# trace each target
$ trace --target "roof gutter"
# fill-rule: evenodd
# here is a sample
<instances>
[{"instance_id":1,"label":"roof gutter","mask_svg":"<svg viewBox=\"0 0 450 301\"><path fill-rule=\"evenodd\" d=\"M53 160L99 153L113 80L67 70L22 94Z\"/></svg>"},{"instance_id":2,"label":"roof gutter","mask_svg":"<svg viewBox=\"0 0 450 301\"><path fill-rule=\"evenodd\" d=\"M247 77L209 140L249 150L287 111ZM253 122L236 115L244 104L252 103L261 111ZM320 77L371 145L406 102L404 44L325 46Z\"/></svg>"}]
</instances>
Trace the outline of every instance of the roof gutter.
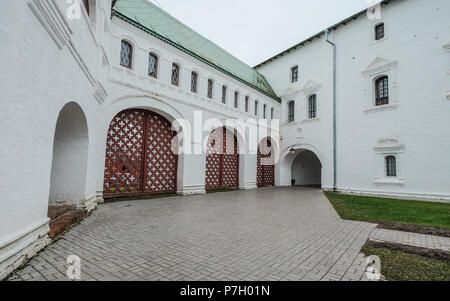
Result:
<instances>
[{"instance_id":1,"label":"roof gutter","mask_svg":"<svg viewBox=\"0 0 450 301\"><path fill-rule=\"evenodd\" d=\"M326 38L326 42L333 46L333 51L333 190L336 191L337 189L337 117L337 105L336 107L337 99L336 93L337 91L337 45L329 40L329 31L328 29L324 31Z\"/></svg>"}]
</instances>

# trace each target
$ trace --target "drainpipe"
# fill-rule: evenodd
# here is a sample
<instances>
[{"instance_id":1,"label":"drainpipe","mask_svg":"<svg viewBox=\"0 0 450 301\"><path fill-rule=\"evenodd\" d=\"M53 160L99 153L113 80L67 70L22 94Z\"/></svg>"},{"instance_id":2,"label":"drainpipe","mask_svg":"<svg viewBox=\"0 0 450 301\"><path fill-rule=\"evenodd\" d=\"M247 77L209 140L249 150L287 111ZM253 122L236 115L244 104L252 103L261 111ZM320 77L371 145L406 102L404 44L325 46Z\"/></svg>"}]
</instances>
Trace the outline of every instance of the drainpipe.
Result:
<instances>
[{"instance_id":1,"label":"drainpipe","mask_svg":"<svg viewBox=\"0 0 450 301\"><path fill-rule=\"evenodd\" d=\"M337 146L337 138L336 107L336 99L337 83L336 85L337 78L336 73L337 75L336 59L337 61L337 48L336 44L330 41L328 37L329 33L329 29L326 29L325 32L326 37L326 41L333 46L333 191L337 191L337 150L336 152Z\"/></svg>"}]
</instances>

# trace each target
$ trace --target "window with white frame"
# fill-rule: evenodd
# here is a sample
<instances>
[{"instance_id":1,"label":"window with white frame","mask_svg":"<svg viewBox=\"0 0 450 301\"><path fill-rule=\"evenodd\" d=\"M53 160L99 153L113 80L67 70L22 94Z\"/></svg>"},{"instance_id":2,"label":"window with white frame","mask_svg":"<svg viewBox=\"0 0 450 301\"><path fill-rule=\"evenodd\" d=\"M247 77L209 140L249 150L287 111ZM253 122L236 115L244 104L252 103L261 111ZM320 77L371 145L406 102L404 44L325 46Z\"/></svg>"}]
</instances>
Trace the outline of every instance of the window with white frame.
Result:
<instances>
[{"instance_id":1,"label":"window with white frame","mask_svg":"<svg viewBox=\"0 0 450 301\"><path fill-rule=\"evenodd\" d=\"M245 112L248 113L249 111L249 96L246 96L245 99Z\"/></svg>"},{"instance_id":2,"label":"window with white frame","mask_svg":"<svg viewBox=\"0 0 450 301\"><path fill-rule=\"evenodd\" d=\"M382 40L385 36L385 27L384 23L380 23L375 26L375 40L377 41Z\"/></svg>"},{"instance_id":3,"label":"window with white frame","mask_svg":"<svg viewBox=\"0 0 450 301\"><path fill-rule=\"evenodd\" d=\"M400 161L402 155L404 151L404 145L400 142L400 138L396 136L388 136L377 140L374 148L375 152L376 164L376 169L375 183L378 185L403 185L406 183L406 179L401 176Z\"/></svg>"},{"instance_id":4,"label":"window with white frame","mask_svg":"<svg viewBox=\"0 0 450 301\"><path fill-rule=\"evenodd\" d=\"M295 102L293 100L288 102L287 107L288 115L287 122L290 123L295 121Z\"/></svg>"},{"instance_id":5,"label":"window with white frame","mask_svg":"<svg viewBox=\"0 0 450 301\"><path fill-rule=\"evenodd\" d=\"M158 76L158 56L154 53L150 53L149 56L148 75L152 77L157 78Z\"/></svg>"},{"instance_id":6,"label":"window with white frame","mask_svg":"<svg viewBox=\"0 0 450 301\"><path fill-rule=\"evenodd\" d=\"M267 109L267 105L265 103L263 106L263 119L266 119L267 116L266 115L267 111L266 113Z\"/></svg>"},{"instance_id":7,"label":"window with white frame","mask_svg":"<svg viewBox=\"0 0 450 301\"><path fill-rule=\"evenodd\" d=\"M257 99L254 103L254 115L257 116L258 116L258 103Z\"/></svg>"},{"instance_id":8,"label":"window with white frame","mask_svg":"<svg viewBox=\"0 0 450 301\"><path fill-rule=\"evenodd\" d=\"M271 108L270 119L273 120L274 118L274 108Z\"/></svg>"},{"instance_id":9,"label":"window with white frame","mask_svg":"<svg viewBox=\"0 0 450 301\"><path fill-rule=\"evenodd\" d=\"M382 76L375 80L375 97L376 97L375 101L375 105L378 106L385 105L389 104L389 81L388 76Z\"/></svg>"},{"instance_id":10,"label":"window with white frame","mask_svg":"<svg viewBox=\"0 0 450 301\"><path fill-rule=\"evenodd\" d=\"M234 108L238 108L239 92L237 91L235 91L234 96Z\"/></svg>"},{"instance_id":11,"label":"window with white frame","mask_svg":"<svg viewBox=\"0 0 450 301\"><path fill-rule=\"evenodd\" d=\"M126 41L127 40L122 40L121 43L120 63L121 66L131 69L132 67L132 62L133 48L130 42Z\"/></svg>"},{"instance_id":12,"label":"window with white frame","mask_svg":"<svg viewBox=\"0 0 450 301\"><path fill-rule=\"evenodd\" d=\"M298 80L298 66L295 66L291 68L291 83L297 82Z\"/></svg>"},{"instance_id":13,"label":"window with white frame","mask_svg":"<svg viewBox=\"0 0 450 301\"><path fill-rule=\"evenodd\" d=\"M210 99L214 98L213 97L213 89L214 83L212 79L208 79L207 97Z\"/></svg>"},{"instance_id":14,"label":"window with white frame","mask_svg":"<svg viewBox=\"0 0 450 301\"><path fill-rule=\"evenodd\" d=\"M308 96L308 117L309 119L313 119L317 118L317 95L315 94Z\"/></svg>"},{"instance_id":15,"label":"window with white frame","mask_svg":"<svg viewBox=\"0 0 450 301\"><path fill-rule=\"evenodd\" d=\"M178 64L174 63L172 64L172 68L171 81L172 85L177 86L179 86L180 78L180 68Z\"/></svg>"},{"instance_id":16,"label":"window with white frame","mask_svg":"<svg viewBox=\"0 0 450 301\"><path fill-rule=\"evenodd\" d=\"M386 169L386 176L389 177L396 177L397 175L397 170L396 157L392 155L390 155L385 157Z\"/></svg>"},{"instance_id":17,"label":"window with white frame","mask_svg":"<svg viewBox=\"0 0 450 301\"><path fill-rule=\"evenodd\" d=\"M191 92L196 93L197 93L198 89L198 74L194 71L192 71L191 76Z\"/></svg>"},{"instance_id":18,"label":"window with white frame","mask_svg":"<svg viewBox=\"0 0 450 301\"><path fill-rule=\"evenodd\" d=\"M222 87L222 103L225 104L226 104L227 96L227 88L224 84Z\"/></svg>"}]
</instances>

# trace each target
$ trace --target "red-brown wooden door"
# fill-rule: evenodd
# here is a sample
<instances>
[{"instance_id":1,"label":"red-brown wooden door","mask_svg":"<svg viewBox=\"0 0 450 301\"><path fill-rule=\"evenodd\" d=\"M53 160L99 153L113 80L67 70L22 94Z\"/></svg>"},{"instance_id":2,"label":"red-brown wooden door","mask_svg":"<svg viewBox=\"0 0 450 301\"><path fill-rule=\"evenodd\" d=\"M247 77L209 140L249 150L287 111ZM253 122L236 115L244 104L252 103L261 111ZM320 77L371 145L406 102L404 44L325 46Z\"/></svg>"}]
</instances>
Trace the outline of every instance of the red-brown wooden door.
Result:
<instances>
[{"instance_id":1,"label":"red-brown wooden door","mask_svg":"<svg viewBox=\"0 0 450 301\"><path fill-rule=\"evenodd\" d=\"M257 164L257 185L261 187L268 186L275 186L274 165L274 159L272 156L273 152L273 148L269 139L265 139L258 145Z\"/></svg>"},{"instance_id":2,"label":"red-brown wooden door","mask_svg":"<svg viewBox=\"0 0 450 301\"><path fill-rule=\"evenodd\" d=\"M170 122L160 115L150 111L133 109L121 112L111 122L108 133L106 151L106 158L104 178L104 193L105 197L145 194L159 194L176 192L176 188L178 156L172 150L172 141L176 134L171 128Z\"/></svg>"},{"instance_id":3,"label":"red-brown wooden door","mask_svg":"<svg viewBox=\"0 0 450 301\"><path fill-rule=\"evenodd\" d=\"M210 135L208 139L206 159L206 190L229 189L237 189L239 185L239 159L237 139L234 133L224 128L220 128L213 131Z\"/></svg>"}]
</instances>

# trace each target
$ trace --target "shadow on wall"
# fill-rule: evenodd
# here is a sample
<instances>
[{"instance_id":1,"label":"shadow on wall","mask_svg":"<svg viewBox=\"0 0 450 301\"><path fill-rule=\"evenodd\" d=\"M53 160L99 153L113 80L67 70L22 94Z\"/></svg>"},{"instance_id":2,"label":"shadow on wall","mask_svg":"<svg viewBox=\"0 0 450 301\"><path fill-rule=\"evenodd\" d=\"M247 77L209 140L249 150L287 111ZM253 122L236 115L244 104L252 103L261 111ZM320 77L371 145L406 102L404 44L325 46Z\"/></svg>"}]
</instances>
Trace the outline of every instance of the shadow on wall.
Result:
<instances>
[{"instance_id":1,"label":"shadow on wall","mask_svg":"<svg viewBox=\"0 0 450 301\"><path fill-rule=\"evenodd\" d=\"M297 155L292 164L291 170L292 178L291 184L294 185L321 187L322 167L320 161L314 153L308 150L305 150Z\"/></svg>"}]
</instances>

